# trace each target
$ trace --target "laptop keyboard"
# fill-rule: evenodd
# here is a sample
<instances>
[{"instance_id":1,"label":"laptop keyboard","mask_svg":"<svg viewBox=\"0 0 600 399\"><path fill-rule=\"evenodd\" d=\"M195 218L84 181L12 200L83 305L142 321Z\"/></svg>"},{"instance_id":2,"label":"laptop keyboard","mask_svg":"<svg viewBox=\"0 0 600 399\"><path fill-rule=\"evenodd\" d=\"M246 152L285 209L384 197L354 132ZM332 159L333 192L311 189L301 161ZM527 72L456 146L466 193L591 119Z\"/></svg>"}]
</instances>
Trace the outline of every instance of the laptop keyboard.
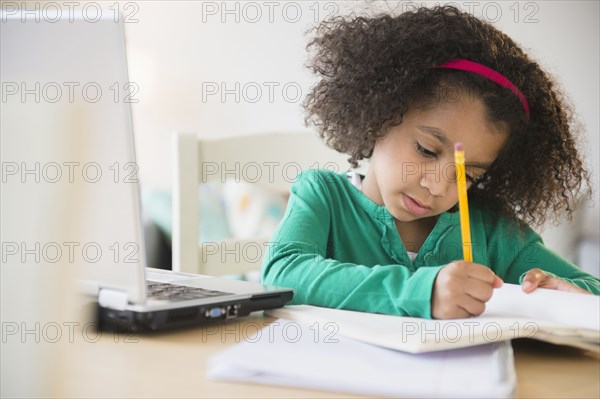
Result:
<instances>
[{"instance_id":1,"label":"laptop keyboard","mask_svg":"<svg viewBox=\"0 0 600 399\"><path fill-rule=\"evenodd\" d=\"M208 298L229 295L233 295L230 293L210 290L194 287L183 286L169 283L146 281L147 285L147 292L148 298L155 299L177 301Z\"/></svg>"}]
</instances>

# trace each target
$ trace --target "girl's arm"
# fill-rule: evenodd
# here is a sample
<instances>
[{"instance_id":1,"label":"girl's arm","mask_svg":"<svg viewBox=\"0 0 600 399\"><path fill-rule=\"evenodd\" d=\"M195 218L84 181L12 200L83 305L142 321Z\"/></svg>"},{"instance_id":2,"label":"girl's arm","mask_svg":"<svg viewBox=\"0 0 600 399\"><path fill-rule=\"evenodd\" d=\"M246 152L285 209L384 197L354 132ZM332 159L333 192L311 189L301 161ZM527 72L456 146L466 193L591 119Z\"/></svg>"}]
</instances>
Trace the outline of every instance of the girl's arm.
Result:
<instances>
[{"instance_id":1,"label":"girl's arm","mask_svg":"<svg viewBox=\"0 0 600 399\"><path fill-rule=\"evenodd\" d=\"M272 256L263 263L263 281L268 284L293 288L294 294L293 304L304 304L368 312L431 318L431 295L433 283L438 272L443 266L420 268L413 272L406 266L397 264L368 266L328 259L314 249L312 245L300 241L282 242L283 236L279 235L273 248Z\"/></svg>"},{"instance_id":2,"label":"girl's arm","mask_svg":"<svg viewBox=\"0 0 600 399\"><path fill-rule=\"evenodd\" d=\"M263 261L262 276L263 281L268 284L289 287L295 290L293 304L309 304L328 307L361 311L431 318L431 296L433 284L438 272L444 266L422 267L415 271L406 265L392 264L365 265L340 261L326 257L328 245L352 245L352 242L341 243L329 242L331 223L336 221L332 219L331 206L335 206L329 191L328 184L335 184L314 171L308 171L303 173L292 187L287 210L272 239L269 250ZM381 251L375 244L372 250Z\"/></svg>"},{"instance_id":3,"label":"girl's arm","mask_svg":"<svg viewBox=\"0 0 600 399\"><path fill-rule=\"evenodd\" d=\"M580 268L563 258L558 254L544 245L540 236L531 229L527 229L525 239L522 241L521 250L506 270L504 274L504 278L506 282L521 284L529 271L532 271L526 280L530 280L532 275L536 274L536 269L540 269L552 278L556 278L574 286L581 288L596 295L600 294L600 279L582 271ZM545 288L564 289L568 289L569 287L556 281L550 281L550 284L545 285Z\"/></svg>"}]
</instances>

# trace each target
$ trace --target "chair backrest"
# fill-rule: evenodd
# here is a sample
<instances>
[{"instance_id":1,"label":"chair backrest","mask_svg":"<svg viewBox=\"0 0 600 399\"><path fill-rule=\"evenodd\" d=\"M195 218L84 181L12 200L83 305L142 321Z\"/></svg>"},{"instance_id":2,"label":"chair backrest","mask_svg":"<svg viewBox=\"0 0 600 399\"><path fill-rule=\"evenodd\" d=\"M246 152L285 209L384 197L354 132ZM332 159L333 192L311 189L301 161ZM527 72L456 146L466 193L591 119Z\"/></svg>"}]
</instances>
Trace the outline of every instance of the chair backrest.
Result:
<instances>
[{"instance_id":1,"label":"chair backrest","mask_svg":"<svg viewBox=\"0 0 600 399\"><path fill-rule=\"evenodd\" d=\"M198 168L200 182L215 180L223 182L227 179L232 179L254 183L277 190L287 192L299 173L303 170L310 169L328 169L336 171L347 169L348 164L347 160L348 156L339 153L327 147L316 134L304 133L270 133L226 138L215 140L198 140Z\"/></svg>"},{"instance_id":2,"label":"chair backrest","mask_svg":"<svg viewBox=\"0 0 600 399\"><path fill-rule=\"evenodd\" d=\"M215 251L243 250L249 243L244 240L219 244L213 243L199 245L198 228L199 218L199 184L211 181L219 181L223 183L227 180L244 181L286 193L302 170L311 169L327 169L339 172L349 169L348 156L337 152L327 147L315 133L300 132L256 134L216 139L199 139L194 133L180 133L176 132L173 137L173 179L174 183L173 198L173 269L177 271L216 275L237 273L260 268L261 256L249 262L246 256L228 262L215 255ZM208 262L205 256L207 252L213 253Z\"/></svg>"}]
</instances>

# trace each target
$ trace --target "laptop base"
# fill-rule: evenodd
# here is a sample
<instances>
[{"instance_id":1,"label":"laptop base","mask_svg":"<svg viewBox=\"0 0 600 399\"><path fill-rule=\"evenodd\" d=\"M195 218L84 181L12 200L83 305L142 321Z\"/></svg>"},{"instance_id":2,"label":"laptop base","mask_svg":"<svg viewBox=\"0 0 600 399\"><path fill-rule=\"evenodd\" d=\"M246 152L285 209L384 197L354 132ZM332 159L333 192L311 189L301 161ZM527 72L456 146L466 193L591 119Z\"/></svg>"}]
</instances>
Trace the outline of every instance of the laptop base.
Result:
<instances>
[{"instance_id":1,"label":"laptop base","mask_svg":"<svg viewBox=\"0 0 600 399\"><path fill-rule=\"evenodd\" d=\"M224 301L216 305L212 304L199 305L172 309L165 309L153 311L141 312L130 310L120 310L107 308L96 306L97 315L96 319L99 329L103 331L135 333L140 332L152 332L204 325L236 318L246 316L253 312L258 311L279 308L292 299L292 292L288 295L268 295L255 297L243 300Z\"/></svg>"}]
</instances>

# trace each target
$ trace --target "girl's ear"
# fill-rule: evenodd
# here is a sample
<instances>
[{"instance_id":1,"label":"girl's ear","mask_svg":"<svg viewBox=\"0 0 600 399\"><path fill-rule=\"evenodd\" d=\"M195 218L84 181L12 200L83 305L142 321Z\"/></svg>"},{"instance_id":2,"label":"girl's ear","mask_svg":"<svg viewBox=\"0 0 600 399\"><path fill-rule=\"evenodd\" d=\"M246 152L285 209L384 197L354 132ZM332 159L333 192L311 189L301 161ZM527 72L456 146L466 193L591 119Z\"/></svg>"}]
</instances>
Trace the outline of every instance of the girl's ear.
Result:
<instances>
[{"instance_id":1,"label":"girl's ear","mask_svg":"<svg viewBox=\"0 0 600 399\"><path fill-rule=\"evenodd\" d=\"M480 188L480 187L477 186L484 181L486 173L484 173L478 176L473 180L472 185L473 186Z\"/></svg>"}]
</instances>

